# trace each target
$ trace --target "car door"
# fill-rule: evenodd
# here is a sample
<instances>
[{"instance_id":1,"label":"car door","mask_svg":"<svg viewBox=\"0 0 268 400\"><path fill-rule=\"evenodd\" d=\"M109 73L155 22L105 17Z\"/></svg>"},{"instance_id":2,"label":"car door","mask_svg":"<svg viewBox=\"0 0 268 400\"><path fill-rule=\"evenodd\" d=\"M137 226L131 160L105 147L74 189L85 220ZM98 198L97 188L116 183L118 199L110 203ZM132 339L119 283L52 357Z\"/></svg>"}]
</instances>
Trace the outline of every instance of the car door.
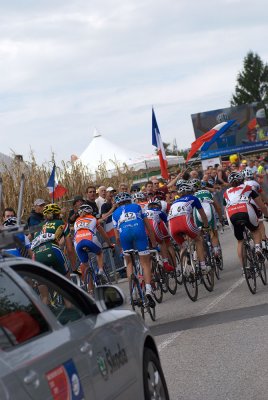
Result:
<instances>
[{"instance_id":1,"label":"car door","mask_svg":"<svg viewBox=\"0 0 268 400\"><path fill-rule=\"evenodd\" d=\"M88 345L85 341L86 332L78 328L81 321L89 330L94 324L94 320L90 325L84 313L78 306L76 301L68 293L68 312L62 320L64 307L54 315L47 306L40 304L40 293L34 293L34 281L40 279L40 283L49 285L54 283L54 273L48 270L42 275L32 264L13 265L15 271L8 269L0 271L0 298L2 314L0 319L0 323L4 328L12 343L12 348L2 349L1 355L5 363L12 369L32 399L74 399L93 398L93 391L90 379ZM61 294L64 300L65 293L63 287ZM67 320L71 313L71 320Z\"/></svg>"},{"instance_id":2,"label":"car door","mask_svg":"<svg viewBox=\"0 0 268 400\"><path fill-rule=\"evenodd\" d=\"M142 368L142 361L137 357L136 344L141 342L142 335L140 327L135 324L128 311L120 310L105 311L98 315L95 328L88 337L94 351L91 364L93 364L92 373L92 379L94 391L97 395L96 399L117 399L126 400L137 399L137 393L140 393L140 372Z\"/></svg>"}]
</instances>

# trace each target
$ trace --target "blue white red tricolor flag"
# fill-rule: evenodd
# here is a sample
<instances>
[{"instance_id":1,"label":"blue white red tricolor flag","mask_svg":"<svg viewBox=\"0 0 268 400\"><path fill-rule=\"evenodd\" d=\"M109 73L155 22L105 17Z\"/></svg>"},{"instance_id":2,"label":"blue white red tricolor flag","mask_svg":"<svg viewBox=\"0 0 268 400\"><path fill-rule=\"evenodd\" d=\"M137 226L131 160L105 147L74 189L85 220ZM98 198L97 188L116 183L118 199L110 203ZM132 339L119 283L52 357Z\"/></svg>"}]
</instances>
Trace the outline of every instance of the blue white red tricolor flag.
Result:
<instances>
[{"instance_id":1,"label":"blue white red tricolor flag","mask_svg":"<svg viewBox=\"0 0 268 400\"><path fill-rule=\"evenodd\" d=\"M55 176L56 167L55 163L52 170L52 171L47 184L46 186L49 190L49 194L53 201L58 199L62 197L66 194L67 190L67 189L58 183Z\"/></svg>"},{"instance_id":2,"label":"blue white red tricolor flag","mask_svg":"<svg viewBox=\"0 0 268 400\"><path fill-rule=\"evenodd\" d=\"M198 150L206 151L224 132L228 130L231 125L235 122L235 120L231 120L229 121L220 123L215 126L210 130L198 138L191 144L191 148L187 156L186 162L188 162Z\"/></svg>"},{"instance_id":3,"label":"blue white red tricolor flag","mask_svg":"<svg viewBox=\"0 0 268 400\"><path fill-rule=\"evenodd\" d=\"M157 146L157 153L159 157L161 171L161 175L164 179L168 179L168 165L164 147L162 141L159 129L157 123L154 111L154 109L152 109L152 143L156 148Z\"/></svg>"}]
</instances>

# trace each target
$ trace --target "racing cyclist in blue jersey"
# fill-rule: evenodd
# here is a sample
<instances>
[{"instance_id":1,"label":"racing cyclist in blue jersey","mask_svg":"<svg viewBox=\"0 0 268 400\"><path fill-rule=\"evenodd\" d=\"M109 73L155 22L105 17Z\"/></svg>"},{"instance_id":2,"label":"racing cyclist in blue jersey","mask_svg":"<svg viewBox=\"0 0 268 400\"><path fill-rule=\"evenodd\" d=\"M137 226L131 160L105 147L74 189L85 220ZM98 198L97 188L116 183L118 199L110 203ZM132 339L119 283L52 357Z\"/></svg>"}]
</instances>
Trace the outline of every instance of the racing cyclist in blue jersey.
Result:
<instances>
[{"instance_id":1,"label":"racing cyclist in blue jersey","mask_svg":"<svg viewBox=\"0 0 268 400\"><path fill-rule=\"evenodd\" d=\"M154 307L155 303L152 294L151 282L152 278L151 269L151 259L148 238L146 233L147 232L153 247L157 247L157 243L148 220L139 205L131 203L131 195L126 192L120 192L115 197L115 203L119 206L113 213L113 222L115 230L116 241L118 245L122 247L123 252L132 249L138 250L140 260L144 275L145 287L145 293L150 307ZM133 268L130 256L125 254L127 266L127 276L130 277L133 271Z\"/></svg>"}]
</instances>

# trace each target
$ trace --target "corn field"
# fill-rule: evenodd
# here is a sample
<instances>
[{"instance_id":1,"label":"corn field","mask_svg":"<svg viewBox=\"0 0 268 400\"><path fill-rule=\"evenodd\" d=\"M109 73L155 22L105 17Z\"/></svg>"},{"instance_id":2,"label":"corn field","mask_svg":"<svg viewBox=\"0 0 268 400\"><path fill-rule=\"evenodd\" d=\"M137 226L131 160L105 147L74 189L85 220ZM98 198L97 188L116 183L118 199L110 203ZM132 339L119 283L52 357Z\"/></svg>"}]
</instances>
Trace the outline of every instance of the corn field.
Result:
<instances>
[{"instance_id":1,"label":"corn field","mask_svg":"<svg viewBox=\"0 0 268 400\"><path fill-rule=\"evenodd\" d=\"M46 186L52 170L53 164L48 164L38 165L33 155L31 156L31 162L25 162L14 159L10 165L1 164L2 171L1 176L3 184L2 186L3 190L2 194L1 215L5 207L11 207L17 210L20 187L21 175L24 174L25 180L23 199L23 213L22 218L25 222L33 206L35 199L41 198L51 203L49 192ZM72 200L75 195L85 195L87 187L92 184L97 187L101 185L117 188L120 182L124 182L130 185L133 180L134 172L126 165L120 166L115 164L115 173L111 178L104 163L99 165L95 175L90 174L87 168L78 163L63 162L62 160L61 165L57 165L56 172L57 181L69 191L57 202L68 210L72 207Z\"/></svg>"}]
</instances>

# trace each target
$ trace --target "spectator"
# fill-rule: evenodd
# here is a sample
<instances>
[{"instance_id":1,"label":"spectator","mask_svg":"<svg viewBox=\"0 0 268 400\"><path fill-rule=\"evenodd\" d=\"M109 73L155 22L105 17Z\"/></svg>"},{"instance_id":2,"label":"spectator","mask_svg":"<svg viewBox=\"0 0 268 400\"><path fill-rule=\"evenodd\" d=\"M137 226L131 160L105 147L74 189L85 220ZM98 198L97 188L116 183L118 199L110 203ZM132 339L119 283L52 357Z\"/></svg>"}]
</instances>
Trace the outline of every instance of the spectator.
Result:
<instances>
[{"instance_id":1,"label":"spectator","mask_svg":"<svg viewBox=\"0 0 268 400\"><path fill-rule=\"evenodd\" d=\"M119 190L118 188L119 192L128 192L128 186L127 184L122 182L122 183L119 184Z\"/></svg>"},{"instance_id":2,"label":"spectator","mask_svg":"<svg viewBox=\"0 0 268 400\"><path fill-rule=\"evenodd\" d=\"M98 207L95 201L96 197L96 187L92 185L91 185L87 187L86 192L86 198L87 196L86 203L88 204L92 207L93 211L93 216L96 216L94 217L99 218L99 212Z\"/></svg>"},{"instance_id":3,"label":"spectator","mask_svg":"<svg viewBox=\"0 0 268 400\"><path fill-rule=\"evenodd\" d=\"M136 184L133 184L130 189L130 193L132 194L136 192L139 192L140 190L140 186Z\"/></svg>"},{"instance_id":4,"label":"spectator","mask_svg":"<svg viewBox=\"0 0 268 400\"><path fill-rule=\"evenodd\" d=\"M29 229L29 232L31 236L40 229L40 225L44 222L43 209L46 204L45 200L41 199L36 199L34 202L34 206L27 221Z\"/></svg>"},{"instance_id":5,"label":"spectator","mask_svg":"<svg viewBox=\"0 0 268 400\"><path fill-rule=\"evenodd\" d=\"M79 216L78 211L79 207L83 204L86 203L81 195L78 195L74 197L73 202L73 209L70 210L68 218L68 223L70 224L74 224L74 223L78 217Z\"/></svg>"},{"instance_id":6,"label":"spectator","mask_svg":"<svg viewBox=\"0 0 268 400\"><path fill-rule=\"evenodd\" d=\"M4 210L2 218L3 222L4 222L8 219L14 217L16 217L16 213L14 209L10 207L6 207Z\"/></svg>"},{"instance_id":7,"label":"spectator","mask_svg":"<svg viewBox=\"0 0 268 400\"><path fill-rule=\"evenodd\" d=\"M95 201L97 205L99 213L100 215L101 213L101 208L104 203L105 203L106 199L106 187L104 186L100 186L98 189L98 197Z\"/></svg>"},{"instance_id":8,"label":"spectator","mask_svg":"<svg viewBox=\"0 0 268 400\"><path fill-rule=\"evenodd\" d=\"M251 170L253 174L256 174L258 169L254 163L254 160L250 159L252 160L249 160L248 166Z\"/></svg>"}]
</instances>

